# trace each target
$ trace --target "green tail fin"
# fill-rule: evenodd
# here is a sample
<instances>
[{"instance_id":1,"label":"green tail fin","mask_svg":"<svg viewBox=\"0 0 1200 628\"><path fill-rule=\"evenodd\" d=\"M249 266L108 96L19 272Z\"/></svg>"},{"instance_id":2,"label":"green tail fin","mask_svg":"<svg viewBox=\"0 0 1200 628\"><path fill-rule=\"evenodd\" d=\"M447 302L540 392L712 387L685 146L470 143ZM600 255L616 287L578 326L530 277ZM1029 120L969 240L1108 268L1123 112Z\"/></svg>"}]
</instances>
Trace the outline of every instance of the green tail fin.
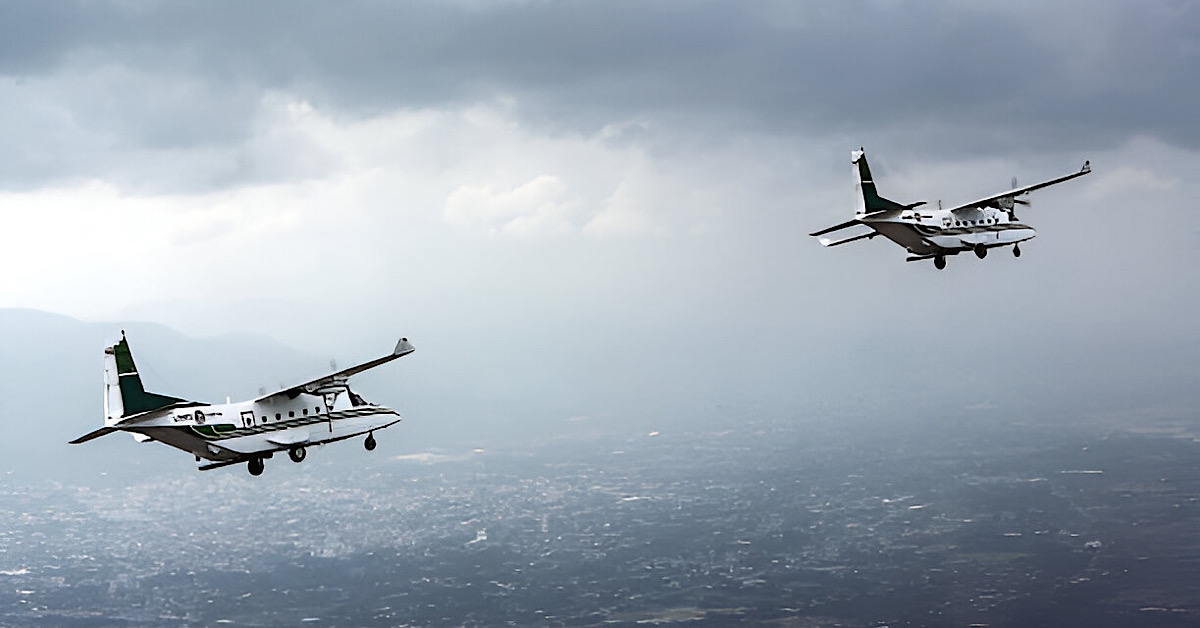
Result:
<instances>
[{"instance_id":1,"label":"green tail fin","mask_svg":"<svg viewBox=\"0 0 1200 628\"><path fill-rule=\"evenodd\" d=\"M867 214L882 211L904 210L909 207L882 197L878 193L870 171L864 150L852 151L852 163L856 166L855 171L857 179L857 187L860 194L860 203L857 214Z\"/></svg>"},{"instance_id":2,"label":"green tail fin","mask_svg":"<svg viewBox=\"0 0 1200 628\"><path fill-rule=\"evenodd\" d=\"M115 359L119 385L120 403L122 407L121 416L124 417L159 409L187 400L145 391L133 359L128 343L123 334L121 339L112 349L112 354Z\"/></svg>"}]
</instances>

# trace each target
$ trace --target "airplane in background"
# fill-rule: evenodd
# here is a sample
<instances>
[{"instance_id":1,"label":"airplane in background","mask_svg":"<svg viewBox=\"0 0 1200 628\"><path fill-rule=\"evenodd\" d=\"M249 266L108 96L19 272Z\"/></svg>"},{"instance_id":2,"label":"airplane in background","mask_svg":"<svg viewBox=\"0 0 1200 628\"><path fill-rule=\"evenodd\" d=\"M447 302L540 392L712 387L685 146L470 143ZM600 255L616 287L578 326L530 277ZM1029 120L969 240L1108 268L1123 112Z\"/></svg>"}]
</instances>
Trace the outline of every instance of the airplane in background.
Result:
<instances>
[{"instance_id":1,"label":"airplane in background","mask_svg":"<svg viewBox=\"0 0 1200 628\"><path fill-rule=\"evenodd\" d=\"M246 462L251 475L263 473L265 460L280 451L287 451L292 461L299 463L305 459L307 446L334 442L366 434L364 445L368 451L376 449L374 431L386 428L403 420L398 412L366 401L348 386L348 377L412 353L416 349L402 337L391 354L316 379L247 401L219 404L207 404L148 392L144 389L123 330L121 340L104 351L105 411L104 426L71 442L77 445L117 431L129 432L140 442L155 440L193 454L201 471Z\"/></svg>"},{"instance_id":2,"label":"airplane in background","mask_svg":"<svg viewBox=\"0 0 1200 628\"><path fill-rule=\"evenodd\" d=\"M1033 191L1070 180L1091 173L1090 161L1086 161L1081 171L1040 183L1019 187L1014 177L1011 190L943 210L939 201L937 209L917 208L926 204L922 201L904 205L879 196L867 163L864 149L851 152L858 195L858 207L853 220L811 233L823 246L830 247L883 235L906 249L910 255L906 261L933 259L936 268L944 270L947 256L971 250L982 260L991 248L1013 245L1013 256L1021 256L1019 244L1036 236L1033 227L1018 221L1015 211L1016 204L1028 206L1030 201L1018 198ZM821 236L858 225L865 225L873 231L835 241Z\"/></svg>"}]
</instances>

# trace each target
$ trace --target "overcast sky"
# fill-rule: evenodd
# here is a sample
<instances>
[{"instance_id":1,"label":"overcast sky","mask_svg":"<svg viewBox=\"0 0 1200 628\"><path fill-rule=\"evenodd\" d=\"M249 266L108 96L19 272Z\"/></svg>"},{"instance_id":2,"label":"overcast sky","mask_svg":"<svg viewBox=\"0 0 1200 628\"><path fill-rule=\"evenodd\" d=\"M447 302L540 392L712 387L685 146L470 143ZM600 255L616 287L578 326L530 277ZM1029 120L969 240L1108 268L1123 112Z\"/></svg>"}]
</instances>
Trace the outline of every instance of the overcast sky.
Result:
<instances>
[{"instance_id":1,"label":"overcast sky","mask_svg":"<svg viewBox=\"0 0 1200 628\"><path fill-rule=\"evenodd\" d=\"M407 334L419 349L408 367L442 395L471 390L514 407L539 392L584 400L563 417L603 413L605 397L648 405L756 399L796 406L822 399L824 382L917 373L916 387L1056 370L1069 354L1120 379L1132 373L1124 348L1177 346L1200 341L1200 219L1195 200L1200 194L1200 5L1193 2L750 2L738 1L174 2L0 2L0 207L6 238L0 253L0 306L42 309L94 321L150 320L193 334L260 333L318 354L363 357ZM1004 189L1013 175L1026 183L1075 171L1091 158L1094 174L1038 193L1022 217L1040 230L1019 261L1001 250L984 261L959 255L940 273L930 263L906 264L902 249L879 240L825 250L805 234L852 217L850 150L865 145L881 192L899 201L964 201ZM1186 352L1164 368L1196 375L1193 355Z\"/></svg>"}]
</instances>

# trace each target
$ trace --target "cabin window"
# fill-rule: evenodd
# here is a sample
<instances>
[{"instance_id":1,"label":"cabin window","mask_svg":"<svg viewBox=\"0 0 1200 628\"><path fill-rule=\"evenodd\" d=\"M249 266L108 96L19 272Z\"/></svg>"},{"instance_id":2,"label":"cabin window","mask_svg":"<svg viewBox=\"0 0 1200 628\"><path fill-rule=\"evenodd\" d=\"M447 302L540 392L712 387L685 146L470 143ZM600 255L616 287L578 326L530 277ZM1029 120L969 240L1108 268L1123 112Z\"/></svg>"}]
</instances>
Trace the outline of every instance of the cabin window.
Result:
<instances>
[{"instance_id":1,"label":"cabin window","mask_svg":"<svg viewBox=\"0 0 1200 628\"><path fill-rule=\"evenodd\" d=\"M281 420L282 416L279 412L275 415L275 419L277 420Z\"/></svg>"},{"instance_id":2,"label":"cabin window","mask_svg":"<svg viewBox=\"0 0 1200 628\"><path fill-rule=\"evenodd\" d=\"M309 412L307 408L304 408L303 411L303 415L306 416L310 413Z\"/></svg>"},{"instance_id":3,"label":"cabin window","mask_svg":"<svg viewBox=\"0 0 1200 628\"><path fill-rule=\"evenodd\" d=\"M315 413L319 414L320 410L319 407L314 407L314 413Z\"/></svg>"},{"instance_id":4,"label":"cabin window","mask_svg":"<svg viewBox=\"0 0 1200 628\"><path fill-rule=\"evenodd\" d=\"M295 416L295 412L293 411L289 411L289 418L294 418Z\"/></svg>"}]
</instances>

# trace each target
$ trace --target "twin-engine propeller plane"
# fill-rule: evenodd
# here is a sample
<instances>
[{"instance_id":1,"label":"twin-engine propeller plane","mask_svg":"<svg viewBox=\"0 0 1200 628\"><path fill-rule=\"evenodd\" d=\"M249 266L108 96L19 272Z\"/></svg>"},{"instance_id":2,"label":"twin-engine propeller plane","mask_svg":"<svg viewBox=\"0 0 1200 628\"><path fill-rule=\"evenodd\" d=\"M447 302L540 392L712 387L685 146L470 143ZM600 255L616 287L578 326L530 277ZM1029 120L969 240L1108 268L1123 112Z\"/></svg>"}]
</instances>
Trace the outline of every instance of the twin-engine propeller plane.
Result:
<instances>
[{"instance_id":1,"label":"twin-engine propeller plane","mask_svg":"<svg viewBox=\"0 0 1200 628\"><path fill-rule=\"evenodd\" d=\"M933 259L937 269L945 268L947 256L971 250L982 260L990 248L1012 245L1015 257L1021 255L1019 243L1033 238L1037 234L1032 227L1019 221L1015 212L1016 205L1030 206L1029 200L1018 198L1036 190L1067 181L1091 173L1090 162L1086 162L1080 171L1040 183L1018 187L1015 177L1012 182L1012 189L968 203L945 209L940 206L936 209L917 208L926 204L922 201L904 205L878 195L864 152L861 148L851 153L858 196L858 207L853 220L811 233L823 246L830 247L883 235L906 249L910 255L906 261ZM828 233L863 224L871 228L871 232L838 240L821 237Z\"/></svg>"},{"instance_id":2,"label":"twin-engine propeller plane","mask_svg":"<svg viewBox=\"0 0 1200 628\"><path fill-rule=\"evenodd\" d=\"M403 337L391 354L288 388L247 401L221 404L207 404L144 391L123 331L122 340L104 351L105 409L104 426L71 442L78 444L118 431L129 432L140 442L155 440L193 454L201 471L246 462L251 475L260 475L264 469L264 460L279 451L287 451L291 460L298 463L304 460L307 446L334 442L367 434L364 444L367 451L376 449L375 431L389 427L403 419L398 412L366 401L348 386L348 377L412 353L416 349Z\"/></svg>"}]
</instances>

